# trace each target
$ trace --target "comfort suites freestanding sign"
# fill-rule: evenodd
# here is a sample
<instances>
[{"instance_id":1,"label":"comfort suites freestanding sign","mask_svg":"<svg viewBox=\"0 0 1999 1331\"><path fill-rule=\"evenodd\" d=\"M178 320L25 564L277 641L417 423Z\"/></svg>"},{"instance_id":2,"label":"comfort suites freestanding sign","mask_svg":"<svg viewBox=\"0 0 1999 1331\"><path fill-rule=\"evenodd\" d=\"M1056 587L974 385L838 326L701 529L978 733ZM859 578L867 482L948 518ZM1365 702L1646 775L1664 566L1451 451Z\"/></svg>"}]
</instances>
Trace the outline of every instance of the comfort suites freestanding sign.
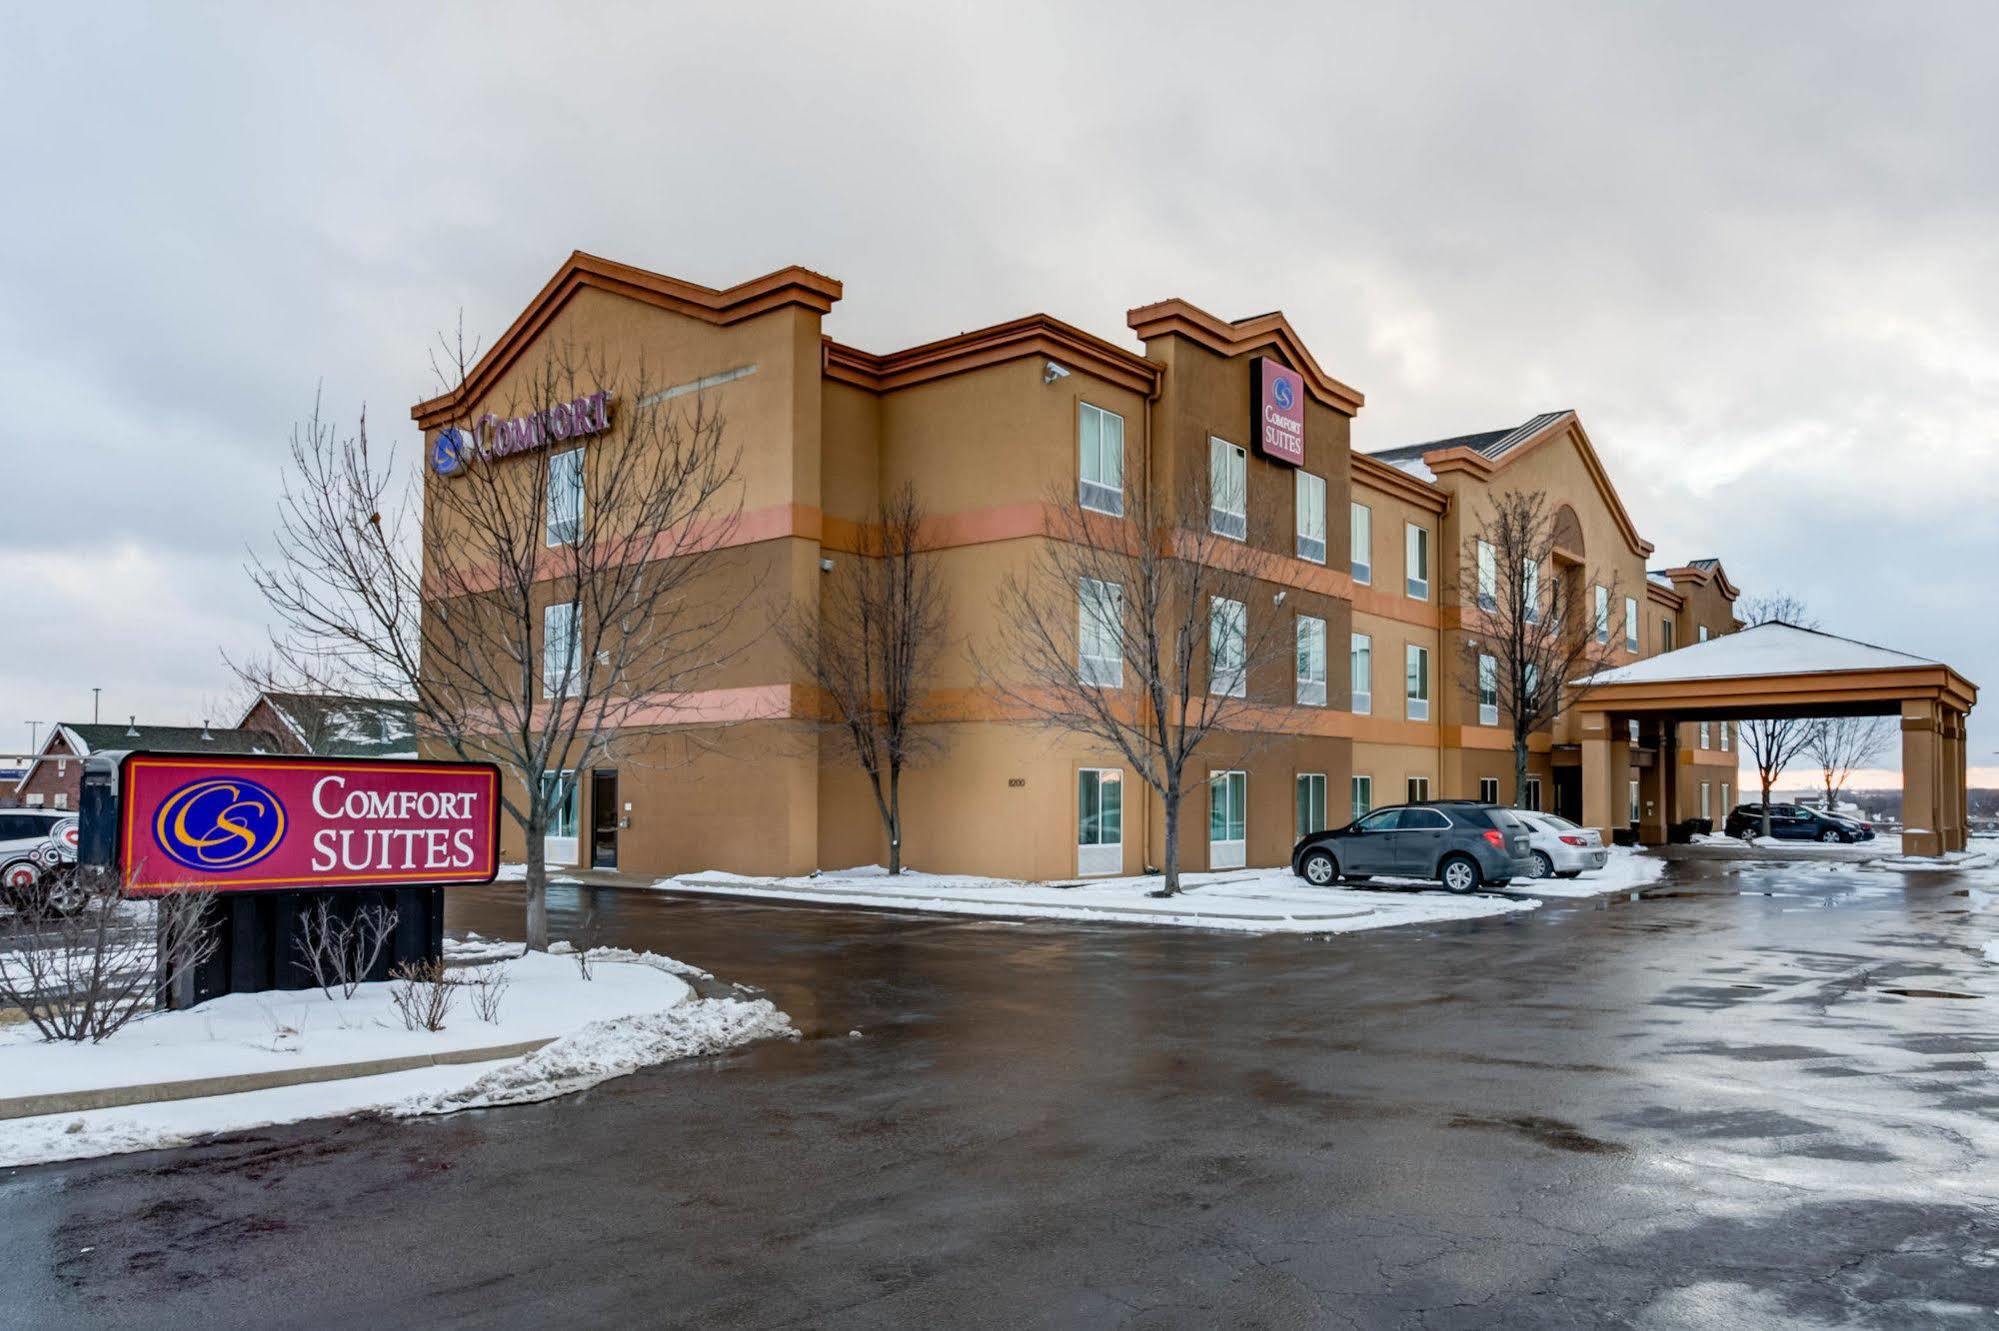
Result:
<instances>
[{"instance_id":1,"label":"comfort suites freestanding sign","mask_svg":"<svg viewBox=\"0 0 1999 1331\"><path fill-rule=\"evenodd\" d=\"M492 764L163 753L134 752L120 764L117 851L127 894L145 897L187 886L230 892L487 883L497 874L499 774Z\"/></svg>"},{"instance_id":2,"label":"comfort suites freestanding sign","mask_svg":"<svg viewBox=\"0 0 1999 1331\"><path fill-rule=\"evenodd\" d=\"M1272 460L1301 467L1305 460L1305 389L1302 375L1267 357L1255 357L1251 363L1253 420L1250 427L1261 453Z\"/></svg>"}]
</instances>

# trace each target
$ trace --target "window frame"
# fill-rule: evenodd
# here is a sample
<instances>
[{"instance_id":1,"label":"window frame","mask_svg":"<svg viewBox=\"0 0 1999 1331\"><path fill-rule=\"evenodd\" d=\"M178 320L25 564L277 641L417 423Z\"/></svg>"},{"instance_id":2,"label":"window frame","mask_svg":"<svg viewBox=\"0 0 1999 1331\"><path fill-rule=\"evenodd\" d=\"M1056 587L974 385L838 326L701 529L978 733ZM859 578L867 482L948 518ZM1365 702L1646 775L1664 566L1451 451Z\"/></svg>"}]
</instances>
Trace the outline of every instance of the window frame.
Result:
<instances>
[{"instance_id":1,"label":"window frame","mask_svg":"<svg viewBox=\"0 0 1999 1331\"><path fill-rule=\"evenodd\" d=\"M1210 531L1236 541L1247 541L1247 450L1220 437L1210 435ZM1222 506L1222 501L1231 491L1239 507L1230 510Z\"/></svg>"},{"instance_id":2,"label":"window frame","mask_svg":"<svg viewBox=\"0 0 1999 1331\"><path fill-rule=\"evenodd\" d=\"M1542 812L1541 804L1542 794L1542 780L1539 776L1529 775L1526 779L1526 796L1529 802L1526 807L1532 812Z\"/></svg>"},{"instance_id":3,"label":"window frame","mask_svg":"<svg viewBox=\"0 0 1999 1331\"><path fill-rule=\"evenodd\" d=\"M1431 598L1429 535L1428 529L1420 524L1405 522L1405 598L1413 600L1428 602ZM1420 562L1422 569L1421 577L1417 576L1413 566Z\"/></svg>"},{"instance_id":4,"label":"window frame","mask_svg":"<svg viewBox=\"0 0 1999 1331\"><path fill-rule=\"evenodd\" d=\"M1247 822L1247 774L1245 769L1211 769L1208 782L1209 802L1209 870L1241 868L1246 864ZM1218 841L1215 837L1217 811L1215 801L1218 787L1230 792L1222 818L1222 832L1237 831L1242 835L1232 838L1225 836ZM1218 856L1216 849L1217 845L1225 848ZM1238 815L1233 820L1229 816L1230 812Z\"/></svg>"},{"instance_id":5,"label":"window frame","mask_svg":"<svg viewBox=\"0 0 1999 1331\"><path fill-rule=\"evenodd\" d=\"M1298 558L1323 565L1327 563L1328 555L1327 479L1298 468L1295 472L1294 495L1295 552ZM1317 484L1317 536L1313 537L1307 533L1308 508L1307 497L1312 488L1308 482ZM1309 543L1316 542L1317 554L1311 553Z\"/></svg>"},{"instance_id":6,"label":"window frame","mask_svg":"<svg viewBox=\"0 0 1999 1331\"><path fill-rule=\"evenodd\" d=\"M1496 777L1480 777L1479 782L1479 799L1481 803L1500 804L1499 793L1500 780Z\"/></svg>"},{"instance_id":7,"label":"window frame","mask_svg":"<svg viewBox=\"0 0 1999 1331\"><path fill-rule=\"evenodd\" d=\"M1350 536L1349 547L1350 575L1356 585L1372 585L1372 510L1370 505L1350 500ZM1362 557L1356 563L1355 554L1358 550Z\"/></svg>"},{"instance_id":8,"label":"window frame","mask_svg":"<svg viewBox=\"0 0 1999 1331\"><path fill-rule=\"evenodd\" d=\"M1076 820L1077 872L1079 877L1113 876L1123 873L1122 813L1123 768L1079 767L1077 771L1076 794ZM1117 791L1115 820L1118 838L1114 841L1103 839L1102 833L1106 821L1104 793L1107 788ZM1086 792L1090 778L1095 778L1094 789L1096 800L1095 825L1099 835L1096 840L1085 840L1085 825L1090 816L1086 811Z\"/></svg>"},{"instance_id":9,"label":"window frame","mask_svg":"<svg viewBox=\"0 0 1999 1331\"><path fill-rule=\"evenodd\" d=\"M1431 779L1426 775L1412 775L1405 778L1405 803L1416 803L1429 800Z\"/></svg>"},{"instance_id":10,"label":"window frame","mask_svg":"<svg viewBox=\"0 0 1999 1331\"><path fill-rule=\"evenodd\" d=\"M1637 599L1631 596L1625 596L1625 645L1627 651L1636 654L1641 652L1641 620L1639 615Z\"/></svg>"},{"instance_id":11,"label":"window frame","mask_svg":"<svg viewBox=\"0 0 1999 1331\"><path fill-rule=\"evenodd\" d=\"M1407 643L1405 647L1405 718L1412 721L1428 721L1430 717L1431 674L1428 648L1414 643ZM1410 693L1412 671L1424 690L1420 695Z\"/></svg>"},{"instance_id":12,"label":"window frame","mask_svg":"<svg viewBox=\"0 0 1999 1331\"><path fill-rule=\"evenodd\" d=\"M1371 715L1372 691L1372 634L1353 631L1350 635L1349 667L1350 671L1350 712L1355 715ZM1362 653L1366 661L1357 665L1355 658Z\"/></svg>"},{"instance_id":13,"label":"window frame","mask_svg":"<svg viewBox=\"0 0 1999 1331\"><path fill-rule=\"evenodd\" d=\"M1108 516L1121 517L1125 514L1124 491L1125 467L1125 421L1122 414L1079 398L1077 423L1078 501L1081 508ZM1116 484L1103 478L1105 471L1105 428L1107 420L1116 421ZM1096 425L1098 477L1093 479L1089 474L1085 421Z\"/></svg>"},{"instance_id":14,"label":"window frame","mask_svg":"<svg viewBox=\"0 0 1999 1331\"><path fill-rule=\"evenodd\" d=\"M1327 777L1325 773L1303 772L1295 774L1294 785L1297 840L1315 832L1327 830ZM1312 801L1313 783L1316 783L1316 792L1318 823L1314 826L1305 826Z\"/></svg>"},{"instance_id":15,"label":"window frame","mask_svg":"<svg viewBox=\"0 0 1999 1331\"><path fill-rule=\"evenodd\" d=\"M1115 689L1123 687L1122 629L1123 609L1121 584L1082 576L1078 583L1078 672L1080 681L1086 686ZM1115 627L1106 626L1101 612L1092 612L1092 601L1101 604L1106 592L1110 593L1117 619ZM1099 634L1111 634L1112 655L1092 654L1091 647L1103 647Z\"/></svg>"},{"instance_id":16,"label":"window frame","mask_svg":"<svg viewBox=\"0 0 1999 1331\"><path fill-rule=\"evenodd\" d=\"M577 446L549 452L545 472L544 532L546 549L574 545L580 541L585 494L584 448ZM564 495L573 496L574 512L558 514L559 503ZM571 483L558 485L558 467L572 475ZM567 533L560 531L558 523L568 523Z\"/></svg>"},{"instance_id":17,"label":"window frame","mask_svg":"<svg viewBox=\"0 0 1999 1331\"><path fill-rule=\"evenodd\" d=\"M1373 812L1373 778L1371 774L1350 774L1350 801L1351 813L1350 822L1357 822L1362 818Z\"/></svg>"},{"instance_id":18,"label":"window frame","mask_svg":"<svg viewBox=\"0 0 1999 1331\"><path fill-rule=\"evenodd\" d=\"M1480 653L1477 663L1479 695L1478 700L1478 724L1491 727L1499 724L1499 696L1498 677L1499 663L1497 657L1487 653ZM1491 701L1486 701L1489 692Z\"/></svg>"},{"instance_id":19,"label":"window frame","mask_svg":"<svg viewBox=\"0 0 1999 1331\"><path fill-rule=\"evenodd\" d=\"M1329 704L1329 666L1327 644L1328 627L1325 618L1300 613L1295 618L1296 657L1295 662L1295 700L1299 705L1323 707ZM1316 629L1317 659L1317 675L1314 679L1308 671L1307 646L1314 636L1312 629Z\"/></svg>"},{"instance_id":20,"label":"window frame","mask_svg":"<svg viewBox=\"0 0 1999 1331\"><path fill-rule=\"evenodd\" d=\"M543 697L554 698L571 696L567 691L560 691L563 684L575 685L580 671L580 634L576 628L581 609L575 601L553 601L544 606L543 614L541 654L541 691ZM554 616L559 610L568 612L564 636L568 646L568 660L552 674L552 648L554 644Z\"/></svg>"},{"instance_id":21,"label":"window frame","mask_svg":"<svg viewBox=\"0 0 1999 1331\"><path fill-rule=\"evenodd\" d=\"M1480 538L1475 543L1477 607L1482 611L1492 612L1497 610L1497 577L1496 550L1491 543Z\"/></svg>"},{"instance_id":22,"label":"window frame","mask_svg":"<svg viewBox=\"0 0 1999 1331\"><path fill-rule=\"evenodd\" d=\"M1247 603L1216 595L1210 595L1209 672L1209 693L1233 697L1246 697L1247 669ZM1224 662L1218 649L1228 641L1222 635L1222 620L1228 615L1224 607L1230 608L1238 622L1234 644L1234 658Z\"/></svg>"},{"instance_id":23,"label":"window frame","mask_svg":"<svg viewBox=\"0 0 1999 1331\"><path fill-rule=\"evenodd\" d=\"M1607 645L1609 641L1609 593L1607 588L1601 584L1592 584L1593 594L1594 624L1595 641L1601 645Z\"/></svg>"}]
</instances>

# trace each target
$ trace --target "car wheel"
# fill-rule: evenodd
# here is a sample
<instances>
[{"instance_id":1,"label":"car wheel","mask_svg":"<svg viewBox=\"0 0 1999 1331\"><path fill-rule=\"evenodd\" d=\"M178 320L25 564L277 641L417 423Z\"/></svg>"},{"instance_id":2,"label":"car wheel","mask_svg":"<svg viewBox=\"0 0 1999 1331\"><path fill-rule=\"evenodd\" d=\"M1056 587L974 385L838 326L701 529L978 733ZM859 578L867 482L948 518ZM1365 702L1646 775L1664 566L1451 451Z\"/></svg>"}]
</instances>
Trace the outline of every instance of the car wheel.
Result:
<instances>
[{"instance_id":1,"label":"car wheel","mask_svg":"<svg viewBox=\"0 0 1999 1331\"><path fill-rule=\"evenodd\" d=\"M1531 876L1537 879L1544 879L1555 875L1555 871L1550 857L1544 852L1537 850L1532 852L1534 870Z\"/></svg>"},{"instance_id":2,"label":"car wheel","mask_svg":"<svg viewBox=\"0 0 1999 1331\"><path fill-rule=\"evenodd\" d=\"M1481 885L1482 875L1475 861L1465 855L1452 855L1444 860L1440 867L1439 878L1445 888L1454 894L1470 894Z\"/></svg>"},{"instance_id":3,"label":"car wheel","mask_svg":"<svg viewBox=\"0 0 1999 1331\"><path fill-rule=\"evenodd\" d=\"M1329 852L1317 848L1307 853L1303 858L1300 865L1301 876L1314 886L1330 886L1339 878L1338 864Z\"/></svg>"},{"instance_id":4,"label":"car wheel","mask_svg":"<svg viewBox=\"0 0 1999 1331\"><path fill-rule=\"evenodd\" d=\"M31 890L40 878L40 870L31 860L21 859L0 866L0 894L11 904L25 903Z\"/></svg>"},{"instance_id":5,"label":"car wheel","mask_svg":"<svg viewBox=\"0 0 1999 1331\"><path fill-rule=\"evenodd\" d=\"M88 902L89 892L71 875L58 875L50 883L42 898L45 908L54 915L69 916L81 911Z\"/></svg>"},{"instance_id":6,"label":"car wheel","mask_svg":"<svg viewBox=\"0 0 1999 1331\"><path fill-rule=\"evenodd\" d=\"M1757 834L1757 828L1752 824L1746 826L1736 834L1739 839L1746 843L1753 842Z\"/></svg>"},{"instance_id":7,"label":"car wheel","mask_svg":"<svg viewBox=\"0 0 1999 1331\"><path fill-rule=\"evenodd\" d=\"M1824 829L1819 836L1820 842L1828 844L1841 842L1845 839L1837 829Z\"/></svg>"}]
</instances>

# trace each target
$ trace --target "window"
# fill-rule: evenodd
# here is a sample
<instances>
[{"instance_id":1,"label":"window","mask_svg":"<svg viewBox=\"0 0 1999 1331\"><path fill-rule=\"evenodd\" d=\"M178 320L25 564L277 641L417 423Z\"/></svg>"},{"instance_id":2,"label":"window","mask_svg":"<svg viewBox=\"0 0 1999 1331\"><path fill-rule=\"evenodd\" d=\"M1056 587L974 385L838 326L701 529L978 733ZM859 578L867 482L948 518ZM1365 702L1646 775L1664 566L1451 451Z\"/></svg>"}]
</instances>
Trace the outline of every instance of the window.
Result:
<instances>
[{"instance_id":1,"label":"window","mask_svg":"<svg viewBox=\"0 0 1999 1331\"><path fill-rule=\"evenodd\" d=\"M1246 773L1239 771L1212 772L1210 779L1210 825L1209 866L1211 870L1243 867L1245 860L1246 834Z\"/></svg>"},{"instance_id":2,"label":"window","mask_svg":"<svg viewBox=\"0 0 1999 1331\"><path fill-rule=\"evenodd\" d=\"M1079 501L1083 508L1115 516L1124 513L1124 422L1122 416L1085 403L1079 403Z\"/></svg>"},{"instance_id":3,"label":"window","mask_svg":"<svg viewBox=\"0 0 1999 1331\"><path fill-rule=\"evenodd\" d=\"M1245 695L1246 607L1243 603L1215 596L1210 601L1210 692L1240 697Z\"/></svg>"},{"instance_id":4,"label":"window","mask_svg":"<svg viewBox=\"0 0 1999 1331\"><path fill-rule=\"evenodd\" d=\"M1406 646L1405 684L1406 717L1411 720L1427 720L1429 716L1430 666L1428 649L1411 644Z\"/></svg>"},{"instance_id":5,"label":"window","mask_svg":"<svg viewBox=\"0 0 1999 1331\"><path fill-rule=\"evenodd\" d=\"M1479 779L1479 800L1484 803L1495 804L1499 802L1500 783L1498 778L1490 777L1484 777Z\"/></svg>"},{"instance_id":6,"label":"window","mask_svg":"<svg viewBox=\"0 0 1999 1331\"><path fill-rule=\"evenodd\" d=\"M1490 543L1481 539L1476 542L1477 586L1477 601L1479 610L1492 611L1497 608L1497 581L1496 558L1494 548Z\"/></svg>"},{"instance_id":7,"label":"window","mask_svg":"<svg viewBox=\"0 0 1999 1331\"><path fill-rule=\"evenodd\" d=\"M1246 503L1246 455L1244 449L1217 438L1210 438L1211 464L1210 491L1211 531L1234 539L1243 540L1247 534Z\"/></svg>"},{"instance_id":8,"label":"window","mask_svg":"<svg viewBox=\"0 0 1999 1331\"><path fill-rule=\"evenodd\" d=\"M1635 746L1641 744L1641 722L1636 718L1631 718L1628 723L1628 737L1629 743Z\"/></svg>"},{"instance_id":9,"label":"window","mask_svg":"<svg viewBox=\"0 0 1999 1331\"><path fill-rule=\"evenodd\" d=\"M1429 800L1430 783L1429 778L1425 776L1413 776L1406 779L1406 800L1411 803Z\"/></svg>"},{"instance_id":10,"label":"window","mask_svg":"<svg viewBox=\"0 0 1999 1331\"><path fill-rule=\"evenodd\" d=\"M1636 598L1625 597L1625 640L1626 650L1633 653L1640 652L1640 622Z\"/></svg>"},{"instance_id":11,"label":"window","mask_svg":"<svg viewBox=\"0 0 1999 1331\"><path fill-rule=\"evenodd\" d=\"M1661 651L1668 652L1674 650L1676 643L1676 627L1673 620L1667 618L1661 620Z\"/></svg>"},{"instance_id":12,"label":"window","mask_svg":"<svg viewBox=\"0 0 1999 1331\"><path fill-rule=\"evenodd\" d=\"M60 810L65 810L68 806L68 797L66 793L62 792L58 792L53 795L53 808Z\"/></svg>"},{"instance_id":13,"label":"window","mask_svg":"<svg viewBox=\"0 0 1999 1331\"><path fill-rule=\"evenodd\" d=\"M553 546L573 544L579 539L583 500L583 449L575 448L549 454L546 503L546 545Z\"/></svg>"},{"instance_id":14,"label":"window","mask_svg":"<svg viewBox=\"0 0 1999 1331\"><path fill-rule=\"evenodd\" d=\"M1704 643L1709 640L1709 630L1707 626L1703 625L1697 627L1698 642Z\"/></svg>"},{"instance_id":15,"label":"window","mask_svg":"<svg viewBox=\"0 0 1999 1331\"><path fill-rule=\"evenodd\" d=\"M574 840L578 835L579 813L579 791L575 770L566 770L555 772L544 771L540 778L549 811L544 837L550 841L567 841L572 843L559 849L559 857L565 862L575 859L576 851Z\"/></svg>"},{"instance_id":16,"label":"window","mask_svg":"<svg viewBox=\"0 0 1999 1331\"><path fill-rule=\"evenodd\" d=\"M1355 775L1350 778L1351 808L1351 816L1355 821L1363 817L1372 810L1372 778L1368 775Z\"/></svg>"},{"instance_id":17,"label":"window","mask_svg":"<svg viewBox=\"0 0 1999 1331\"><path fill-rule=\"evenodd\" d=\"M578 645L576 627L577 606L570 601L547 605L544 610L542 678L544 696L563 696L576 680Z\"/></svg>"},{"instance_id":18,"label":"window","mask_svg":"<svg viewBox=\"0 0 1999 1331\"><path fill-rule=\"evenodd\" d=\"M1523 560L1522 575L1522 601L1521 618L1528 623L1537 623L1540 616L1539 589L1539 566L1532 558Z\"/></svg>"},{"instance_id":19,"label":"window","mask_svg":"<svg viewBox=\"0 0 1999 1331\"><path fill-rule=\"evenodd\" d=\"M1299 558L1321 563L1327 562L1327 540L1326 479L1299 470L1296 474L1296 553Z\"/></svg>"},{"instance_id":20,"label":"window","mask_svg":"<svg viewBox=\"0 0 1999 1331\"><path fill-rule=\"evenodd\" d=\"M1405 524L1405 593L1410 599L1429 600L1429 583L1428 530L1415 524Z\"/></svg>"},{"instance_id":21,"label":"window","mask_svg":"<svg viewBox=\"0 0 1999 1331\"><path fill-rule=\"evenodd\" d=\"M1300 615L1296 623L1296 701L1303 705L1324 706L1327 701L1327 658L1326 625L1324 619Z\"/></svg>"},{"instance_id":22,"label":"window","mask_svg":"<svg viewBox=\"0 0 1999 1331\"><path fill-rule=\"evenodd\" d=\"M57 774L59 779L66 777L67 762L66 757L60 757L57 761Z\"/></svg>"},{"instance_id":23,"label":"window","mask_svg":"<svg viewBox=\"0 0 1999 1331\"><path fill-rule=\"evenodd\" d=\"M1352 579L1356 584L1371 585L1371 553L1372 549L1371 510L1368 506L1357 503L1350 503L1350 562Z\"/></svg>"},{"instance_id":24,"label":"window","mask_svg":"<svg viewBox=\"0 0 1999 1331\"><path fill-rule=\"evenodd\" d=\"M1699 818L1711 820L1712 816L1710 789L1710 783L1704 781L1699 784Z\"/></svg>"},{"instance_id":25,"label":"window","mask_svg":"<svg viewBox=\"0 0 1999 1331\"><path fill-rule=\"evenodd\" d=\"M1719 724L1719 746L1722 752L1730 752L1731 744L1731 735L1733 723L1725 721Z\"/></svg>"},{"instance_id":26,"label":"window","mask_svg":"<svg viewBox=\"0 0 1999 1331\"><path fill-rule=\"evenodd\" d=\"M1608 590L1600 585L1593 585L1595 620L1595 638L1598 643L1607 643L1609 639L1609 599Z\"/></svg>"},{"instance_id":27,"label":"window","mask_svg":"<svg viewBox=\"0 0 1999 1331\"><path fill-rule=\"evenodd\" d=\"M1532 811L1540 811L1542 807L1542 783L1540 777L1528 777L1526 781L1526 808Z\"/></svg>"},{"instance_id":28,"label":"window","mask_svg":"<svg viewBox=\"0 0 1999 1331\"><path fill-rule=\"evenodd\" d=\"M1479 724L1483 726L1496 726L1498 722L1498 662L1494 656L1481 654L1478 659Z\"/></svg>"},{"instance_id":29,"label":"window","mask_svg":"<svg viewBox=\"0 0 1999 1331\"><path fill-rule=\"evenodd\" d=\"M1122 685L1122 588L1119 584L1084 578L1079 582L1079 674L1083 684L1115 688Z\"/></svg>"},{"instance_id":30,"label":"window","mask_svg":"<svg viewBox=\"0 0 1999 1331\"><path fill-rule=\"evenodd\" d=\"M1299 774L1296 779L1297 836L1301 838L1326 827L1326 778L1324 774Z\"/></svg>"},{"instance_id":31,"label":"window","mask_svg":"<svg viewBox=\"0 0 1999 1331\"><path fill-rule=\"evenodd\" d=\"M1631 779L1628 783L1629 822L1635 824L1641 821L1640 808L1640 781Z\"/></svg>"},{"instance_id":32,"label":"window","mask_svg":"<svg viewBox=\"0 0 1999 1331\"><path fill-rule=\"evenodd\" d=\"M1450 828L1452 824L1446 816L1433 809L1404 809L1398 824L1399 830L1444 830ZM1423 782L1427 791L1427 778L1417 778Z\"/></svg>"},{"instance_id":33,"label":"window","mask_svg":"<svg viewBox=\"0 0 1999 1331\"><path fill-rule=\"evenodd\" d=\"M1698 744L1700 749L1705 750L1710 749L1711 731L1711 723L1703 721L1698 725Z\"/></svg>"},{"instance_id":34,"label":"window","mask_svg":"<svg viewBox=\"0 0 1999 1331\"><path fill-rule=\"evenodd\" d=\"M1078 874L1083 875L1117 874L1122 871L1121 817L1122 769L1080 769L1078 776Z\"/></svg>"},{"instance_id":35,"label":"window","mask_svg":"<svg viewBox=\"0 0 1999 1331\"><path fill-rule=\"evenodd\" d=\"M1371 713L1371 636L1363 633L1352 633L1350 639L1350 667L1351 709L1354 714L1366 715Z\"/></svg>"},{"instance_id":36,"label":"window","mask_svg":"<svg viewBox=\"0 0 1999 1331\"><path fill-rule=\"evenodd\" d=\"M1538 697L1540 674L1538 665L1533 662L1526 662L1524 666L1523 678L1524 696L1530 702Z\"/></svg>"}]
</instances>

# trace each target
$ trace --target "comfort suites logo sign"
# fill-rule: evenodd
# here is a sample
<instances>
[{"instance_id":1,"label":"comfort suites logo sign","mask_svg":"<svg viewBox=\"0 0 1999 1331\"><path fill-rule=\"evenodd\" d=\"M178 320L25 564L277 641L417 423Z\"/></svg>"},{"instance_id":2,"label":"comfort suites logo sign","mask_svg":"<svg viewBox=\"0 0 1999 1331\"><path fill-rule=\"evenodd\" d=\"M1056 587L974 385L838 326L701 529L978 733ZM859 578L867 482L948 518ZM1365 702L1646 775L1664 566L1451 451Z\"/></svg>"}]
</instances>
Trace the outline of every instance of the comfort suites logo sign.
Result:
<instances>
[{"instance_id":1,"label":"comfort suites logo sign","mask_svg":"<svg viewBox=\"0 0 1999 1331\"><path fill-rule=\"evenodd\" d=\"M1304 464L1304 383L1300 374L1267 357L1252 359L1252 402L1255 415L1251 428L1260 452L1273 460L1295 466Z\"/></svg>"},{"instance_id":2,"label":"comfort suites logo sign","mask_svg":"<svg viewBox=\"0 0 1999 1331\"><path fill-rule=\"evenodd\" d=\"M443 428L432 441L429 464L442 476L460 475L474 459L492 459L547 446L551 443L592 436L608 430L610 393L601 391L534 413L505 420L490 412L469 426Z\"/></svg>"}]
</instances>

